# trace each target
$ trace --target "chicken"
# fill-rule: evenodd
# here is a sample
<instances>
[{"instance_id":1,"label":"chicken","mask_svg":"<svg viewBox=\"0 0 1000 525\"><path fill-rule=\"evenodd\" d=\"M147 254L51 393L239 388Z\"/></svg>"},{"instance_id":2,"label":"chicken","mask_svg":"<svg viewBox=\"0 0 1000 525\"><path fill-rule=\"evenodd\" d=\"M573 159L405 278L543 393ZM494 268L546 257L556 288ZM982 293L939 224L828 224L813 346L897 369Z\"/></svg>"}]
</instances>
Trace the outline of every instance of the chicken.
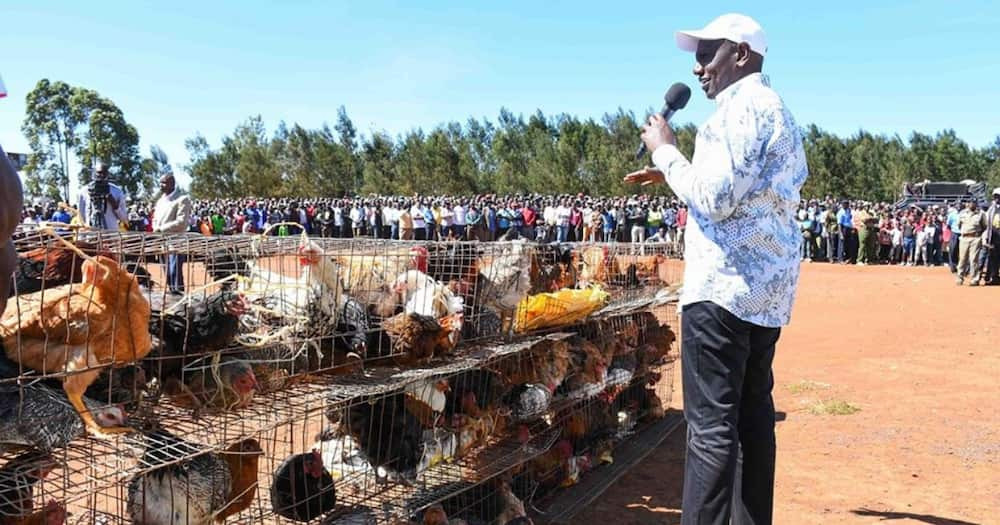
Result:
<instances>
[{"instance_id":1,"label":"chicken","mask_svg":"<svg viewBox=\"0 0 1000 525\"><path fill-rule=\"evenodd\" d=\"M488 445L490 438L498 433L506 424L505 418L496 414L484 413L477 417L465 415L456 416L455 422L457 426L456 439L457 437L455 456L459 458L466 456L472 451Z\"/></svg>"},{"instance_id":2,"label":"chicken","mask_svg":"<svg viewBox=\"0 0 1000 525\"><path fill-rule=\"evenodd\" d=\"M52 288L75 282L80 282L82 275L81 267L84 260L73 250L58 246L36 248L17 255L18 262L14 275L14 285L10 291L10 296L17 294L28 294L40 291L44 288ZM77 241L76 247L86 252L93 253L94 248L93 244Z\"/></svg>"},{"instance_id":3,"label":"chicken","mask_svg":"<svg viewBox=\"0 0 1000 525\"><path fill-rule=\"evenodd\" d=\"M561 440L548 451L528 463L526 470L527 475L537 486L536 497L544 497L560 487L569 476L570 463L574 456L574 450L571 442L567 440Z\"/></svg>"},{"instance_id":4,"label":"chicken","mask_svg":"<svg viewBox=\"0 0 1000 525\"><path fill-rule=\"evenodd\" d=\"M232 475L232 483L229 493L227 506L217 513L215 519L217 523L223 523L226 518L237 514L249 508L255 500L258 487L258 471L259 459L263 455L263 451L258 441L251 439L246 439L230 447L221 456L226 463Z\"/></svg>"},{"instance_id":5,"label":"chicken","mask_svg":"<svg viewBox=\"0 0 1000 525\"><path fill-rule=\"evenodd\" d=\"M392 339L393 351L397 364L404 365L425 363L436 357L450 353L457 345L461 328L461 314L454 314L438 319L414 313L408 314L404 312L383 321L381 326Z\"/></svg>"},{"instance_id":6,"label":"chicken","mask_svg":"<svg viewBox=\"0 0 1000 525\"><path fill-rule=\"evenodd\" d=\"M604 389L606 378L608 363L600 349L591 342L579 337L570 338L570 371L560 388L560 392L564 392L574 397L592 397Z\"/></svg>"},{"instance_id":7,"label":"chicken","mask_svg":"<svg viewBox=\"0 0 1000 525\"><path fill-rule=\"evenodd\" d=\"M509 481L505 479L501 479L498 484L497 491L499 497L502 503L500 515L493 521L500 524L508 525L517 520L523 518L528 521L522 523L531 524L531 520L527 518L527 514L524 504L514 493Z\"/></svg>"},{"instance_id":8,"label":"chicken","mask_svg":"<svg viewBox=\"0 0 1000 525\"><path fill-rule=\"evenodd\" d=\"M336 493L333 478L324 466L322 456L316 448L310 452L292 456L286 459L275 473L270 493L272 508L277 515L296 521L305 522L315 519L332 510L336 504Z\"/></svg>"},{"instance_id":9,"label":"chicken","mask_svg":"<svg viewBox=\"0 0 1000 525\"><path fill-rule=\"evenodd\" d=\"M405 407L405 394L397 393L371 401L362 401L345 409L341 421L344 429L355 441L367 460L375 467L381 467L406 475L413 472L420 462L423 452L423 428L417 418L409 413Z\"/></svg>"},{"instance_id":10,"label":"chicken","mask_svg":"<svg viewBox=\"0 0 1000 525\"><path fill-rule=\"evenodd\" d=\"M444 415L449 419L458 414L464 414L475 417L480 417L485 412L494 412L502 403L503 397L506 392L506 386L500 374L489 370L481 369L472 369L458 373L449 379L450 392L447 397Z\"/></svg>"},{"instance_id":11,"label":"chicken","mask_svg":"<svg viewBox=\"0 0 1000 525\"><path fill-rule=\"evenodd\" d=\"M11 383L0 383L0 451L12 448L32 448L47 452L66 446L73 440L85 434L83 423L76 410L67 400L63 392L41 383L33 382L21 386ZM112 428L124 426L128 423L125 411L120 405L105 405L84 396L83 402L99 426Z\"/></svg>"},{"instance_id":12,"label":"chicken","mask_svg":"<svg viewBox=\"0 0 1000 525\"><path fill-rule=\"evenodd\" d=\"M57 507L47 506L38 513L33 512L35 487L58 465L54 458L44 452L30 451L13 458L0 468L0 525L24 525L62 523ZM65 518L65 512L62 508L61 518Z\"/></svg>"},{"instance_id":13,"label":"chicken","mask_svg":"<svg viewBox=\"0 0 1000 525\"><path fill-rule=\"evenodd\" d=\"M396 314L399 307L403 304L398 289L393 286L394 279L408 271L413 270L426 274L428 270L429 252L424 246L414 246L406 251L392 250L373 255L359 255L331 256L340 264L342 280L345 284L345 291L361 303L369 311L380 318L385 318Z\"/></svg>"},{"instance_id":14,"label":"chicken","mask_svg":"<svg viewBox=\"0 0 1000 525\"><path fill-rule=\"evenodd\" d=\"M53 500L48 502L42 509L30 515L17 517L5 516L0 515L0 525L63 525L66 521L67 514L65 506L58 502Z\"/></svg>"},{"instance_id":15,"label":"chicken","mask_svg":"<svg viewBox=\"0 0 1000 525\"><path fill-rule=\"evenodd\" d=\"M562 438L571 442L575 451L592 449L596 443L613 438L617 428L617 417L612 411L612 404L603 400L595 400L582 407L568 410L558 418L563 421Z\"/></svg>"},{"instance_id":16,"label":"chicken","mask_svg":"<svg viewBox=\"0 0 1000 525\"><path fill-rule=\"evenodd\" d=\"M564 288L574 288L576 284L576 278L574 260L574 252L570 246L560 245L542 245L537 247L535 255L532 259L531 270L531 279L532 287L528 295L557 291Z\"/></svg>"},{"instance_id":17,"label":"chicken","mask_svg":"<svg viewBox=\"0 0 1000 525\"><path fill-rule=\"evenodd\" d=\"M217 354L212 358L193 364L191 371L185 374L183 382L175 377L168 378L164 384L164 391L174 403L182 407L194 410L195 417L199 417L203 411L232 411L250 406L255 394L261 389L250 363L232 356L222 356Z\"/></svg>"},{"instance_id":18,"label":"chicken","mask_svg":"<svg viewBox=\"0 0 1000 525\"><path fill-rule=\"evenodd\" d=\"M243 294L223 289L203 299L187 298L187 304L182 308L175 306L169 311L158 311L153 308L149 326L150 333L162 341L162 345L153 349L144 364L149 375L158 378L163 382L171 378L182 379L182 371L185 366L196 360L232 346L240 327L240 318L247 312L248 304Z\"/></svg>"},{"instance_id":19,"label":"chicken","mask_svg":"<svg viewBox=\"0 0 1000 525\"><path fill-rule=\"evenodd\" d=\"M133 413L138 410L141 405L149 387L145 370L139 365L130 365L122 368L104 368L95 382L90 385L86 391L86 396L101 403L118 405L127 413Z\"/></svg>"},{"instance_id":20,"label":"chicken","mask_svg":"<svg viewBox=\"0 0 1000 525\"><path fill-rule=\"evenodd\" d=\"M260 339L248 343L250 361L273 363L272 375L260 377L265 384L281 386L280 378L301 375L309 372L333 369L344 365L360 362L366 351L366 340L369 330L369 322L364 307L345 293L341 280L341 268L338 259L324 255L318 245L310 241L299 248L301 275L296 280L259 271L251 264L251 280L241 288L257 309L266 312L255 319L261 333L253 334ZM345 349L336 346L345 341L350 346Z\"/></svg>"},{"instance_id":21,"label":"chicken","mask_svg":"<svg viewBox=\"0 0 1000 525\"><path fill-rule=\"evenodd\" d=\"M67 373L62 379L67 398L79 414L87 429L98 436L129 431L128 427L100 427L88 411L83 399L84 391L97 379L103 365L125 366L145 357L151 349L151 338L148 329L150 309L135 279L112 259L99 256L84 262L82 266L83 282L79 285L66 285L19 297L9 303L0 320L0 334L8 357L24 366L46 373Z\"/></svg>"},{"instance_id":22,"label":"chicken","mask_svg":"<svg viewBox=\"0 0 1000 525\"><path fill-rule=\"evenodd\" d=\"M475 282L475 303L494 310L501 316L503 334L509 333L513 328L513 316L520 303L528 294L531 288L532 251L524 240L501 243L493 243L490 249L495 251L496 255L483 255L477 262L478 273Z\"/></svg>"},{"instance_id":23,"label":"chicken","mask_svg":"<svg viewBox=\"0 0 1000 525\"><path fill-rule=\"evenodd\" d=\"M621 273L617 258L612 256L608 247L599 245L585 248L580 255L580 261L581 267L579 275L579 284L583 286L587 286L595 284L608 284L613 276L617 276Z\"/></svg>"},{"instance_id":24,"label":"chicken","mask_svg":"<svg viewBox=\"0 0 1000 525\"><path fill-rule=\"evenodd\" d=\"M447 394L451 391L447 379L429 381L420 382L410 385L405 389L406 397L405 401L407 410L418 419L424 427L434 427L447 406Z\"/></svg>"},{"instance_id":25,"label":"chicken","mask_svg":"<svg viewBox=\"0 0 1000 525\"><path fill-rule=\"evenodd\" d=\"M424 525L451 525L448 517L443 508L440 504L435 504L426 509L424 512L423 518L421 523Z\"/></svg>"},{"instance_id":26,"label":"chicken","mask_svg":"<svg viewBox=\"0 0 1000 525\"><path fill-rule=\"evenodd\" d=\"M255 458L260 455L260 447L255 440L249 439L233 445L221 453L204 453L201 446L185 441L161 429L147 436L147 445L142 460L143 464L154 468L135 477L129 482L126 509L131 521L138 525L211 525L224 510L234 509L246 501L245 494L257 483ZM179 458L189 458L179 462Z\"/></svg>"},{"instance_id":27,"label":"chicken","mask_svg":"<svg viewBox=\"0 0 1000 525\"><path fill-rule=\"evenodd\" d=\"M527 352L523 353L518 357L505 360L499 368L507 383L517 385L531 383L536 383L544 385L554 392L563 381L568 373L570 362L569 342L561 340L551 340L545 339L534 346Z\"/></svg>"},{"instance_id":28,"label":"chicken","mask_svg":"<svg viewBox=\"0 0 1000 525\"><path fill-rule=\"evenodd\" d=\"M523 422L533 421L542 417L548 412L552 402L553 393L546 385L528 384L515 387L508 395L508 400L507 404L511 412L511 417L514 421Z\"/></svg>"}]
</instances>

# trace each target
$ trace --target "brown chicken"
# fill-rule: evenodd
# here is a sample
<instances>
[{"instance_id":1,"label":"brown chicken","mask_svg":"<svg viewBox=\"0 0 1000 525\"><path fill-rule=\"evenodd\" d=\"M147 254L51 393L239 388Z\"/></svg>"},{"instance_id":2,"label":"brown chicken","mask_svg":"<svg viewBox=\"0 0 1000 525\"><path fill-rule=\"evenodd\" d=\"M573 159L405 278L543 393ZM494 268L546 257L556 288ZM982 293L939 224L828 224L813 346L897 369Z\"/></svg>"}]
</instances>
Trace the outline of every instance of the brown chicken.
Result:
<instances>
[{"instance_id":1,"label":"brown chicken","mask_svg":"<svg viewBox=\"0 0 1000 525\"><path fill-rule=\"evenodd\" d=\"M566 390L571 392L589 385L594 385L603 383L606 377L609 361L605 358L601 349L588 340L579 337L575 337L569 340L570 352L570 371L563 383Z\"/></svg>"},{"instance_id":2,"label":"brown chicken","mask_svg":"<svg viewBox=\"0 0 1000 525\"><path fill-rule=\"evenodd\" d=\"M394 358L398 365L405 365L426 363L434 357L449 354L457 344L460 331L462 314L452 314L439 319L415 313L402 313L383 321L382 326L386 333L392 338L394 354L399 354Z\"/></svg>"},{"instance_id":3,"label":"brown chicken","mask_svg":"<svg viewBox=\"0 0 1000 525\"><path fill-rule=\"evenodd\" d=\"M540 342L519 358L505 360L501 366L501 373L507 383L512 385L535 384L541 384L553 391L562 383L567 374L570 364L569 342L545 340Z\"/></svg>"},{"instance_id":4,"label":"brown chicken","mask_svg":"<svg viewBox=\"0 0 1000 525\"><path fill-rule=\"evenodd\" d=\"M221 456L229 468L232 475L232 483L228 499L229 504L219 512L216 518L216 523L223 523L227 517L237 514L248 508L255 500L258 484L258 464L263 451L259 443L253 439L247 439L228 448Z\"/></svg>"},{"instance_id":5,"label":"brown chicken","mask_svg":"<svg viewBox=\"0 0 1000 525\"><path fill-rule=\"evenodd\" d=\"M82 263L83 282L79 285L66 285L19 297L9 303L0 320L0 335L9 358L27 367L50 374L67 373L62 379L67 398L77 411L88 429L97 436L129 431L127 427L100 427L85 407L83 393L96 380L104 366L125 366L145 357L151 349L151 337L148 331L150 308L135 278L110 258L99 256Z\"/></svg>"},{"instance_id":6,"label":"brown chicken","mask_svg":"<svg viewBox=\"0 0 1000 525\"><path fill-rule=\"evenodd\" d=\"M84 259L74 251L60 246L35 248L18 255L18 264L14 274L14 286L10 291L10 295L35 293L45 288L51 288L80 281L82 273L81 268ZM76 246L83 250L92 251L94 247L88 243L77 242Z\"/></svg>"}]
</instances>

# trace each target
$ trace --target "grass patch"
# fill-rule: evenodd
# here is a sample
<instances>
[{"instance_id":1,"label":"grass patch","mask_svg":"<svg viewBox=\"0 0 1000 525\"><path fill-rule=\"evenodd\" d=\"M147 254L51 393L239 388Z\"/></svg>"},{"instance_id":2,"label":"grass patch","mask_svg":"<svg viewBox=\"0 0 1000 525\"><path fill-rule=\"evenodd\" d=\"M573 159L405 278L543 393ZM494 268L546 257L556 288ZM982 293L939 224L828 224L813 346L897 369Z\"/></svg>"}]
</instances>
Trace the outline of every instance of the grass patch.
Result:
<instances>
[{"instance_id":1,"label":"grass patch","mask_svg":"<svg viewBox=\"0 0 1000 525\"><path fill-rule=\"evenodd\" d=\"M828 389L831 385L824 383L806 380L804 380L790 384L787 388L791 393L796 395L809 392Z\"/></svg>"},{"instance_id":2,"label":"grass patch","mask_svg":"<svg viewBox=\"0 0 1000 525\"><path fill-rule=\"evenodd\" d=\"M809 411L815 415L851 415L860 411L860 408L845 401L841 400L828 400L816 402L809 407Z\"/></svg>"}]
</instances>

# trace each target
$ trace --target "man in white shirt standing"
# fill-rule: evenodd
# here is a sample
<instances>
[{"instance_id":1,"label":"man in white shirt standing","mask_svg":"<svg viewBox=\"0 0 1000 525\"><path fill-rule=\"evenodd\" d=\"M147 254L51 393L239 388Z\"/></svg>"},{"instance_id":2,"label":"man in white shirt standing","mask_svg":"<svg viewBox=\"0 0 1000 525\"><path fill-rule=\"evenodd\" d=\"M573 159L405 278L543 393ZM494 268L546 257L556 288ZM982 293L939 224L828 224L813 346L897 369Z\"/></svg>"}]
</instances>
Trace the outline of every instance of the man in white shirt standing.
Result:
<instances>
[{"instance_id":1,"label":"man in white shirt standing","mask_svg":"<svg viewBox=\"0 0 1000 525\"><path fill-rule=\"evenodd\" d=\"M188 195L178 188L173 174L168 172L160 180L161 195L155 204L153 220L153 231L163 233L182 233L188 230L188 224L192 217L192 202ZM169 254L166 258L168 288L171 293L180 294L184 291L183 265L186 256L182 254Z\"/></svg>"},{"instance_id":2,"label":"man in white shirt standing","mask_svg":"<svg viewBox=\"0 0 1000 525\"><path fill-rule=\"evenodd\" d=\"M795 216L801 188L808 174L802 140L792 115L761 73L767 46L764 33L757 21L743 15L731 14L720 17L701 30L678 32L675 37L680 49L696 52L694 72L708 98L716 101L716 112L698 130L693 161L688 161L677 149L675 135L662 115L652 115L641 136L657 165L628 175L625 181L647 184L665 181L689 208L685 246L685 271L682 298L682 360L684 411L689 426L682 508L682 524L767 524L772 523L775 447L772 361L781 327L788 324L798 279L801 236Z\"/></svg>"},{"instance_id":3,"label":"man in white shirt standing","mask_svg":"<svg viewBox=\"0 0 1000 525\"><path fill-rule=\"evenodd\" d=\"M128 222L128 213L125 196L122 189L109 181L110 174L108 165L103 162L98 162L94 171L94 179L80 195L78 209L82 223L96 229L118 231L120 222Z\"/></svg>"},{"instance_id":4,"label":"man in white shirt standing","mask_svg":"<svg viewBox=\"0 0 1000 525\"><path fill-rule=\"evenodd\" d=\"M453 227L454 237L458 240L464 240L467 222L466 213L466 208L463 206L461 200L453 207Z\"/></svg>"}]
</instances>

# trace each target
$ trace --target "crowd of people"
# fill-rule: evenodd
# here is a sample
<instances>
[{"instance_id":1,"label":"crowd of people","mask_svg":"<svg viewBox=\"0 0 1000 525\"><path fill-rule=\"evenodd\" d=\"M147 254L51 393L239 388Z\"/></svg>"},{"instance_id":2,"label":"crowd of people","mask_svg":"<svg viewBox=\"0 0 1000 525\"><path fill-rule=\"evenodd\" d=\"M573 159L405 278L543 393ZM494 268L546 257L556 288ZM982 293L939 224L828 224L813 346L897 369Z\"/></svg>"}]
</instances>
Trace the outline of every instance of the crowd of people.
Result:
<instances>
[{"instance_id":1,"label":"crowd of people","mask_svg":"<svg viewBox=\"0 0 1000 525\"><path fill-rule=\"evenodd\" d=\"M909 266L948 266L959 285L1000 284L1000 187L992 191L992 203L984 211L974 199L922 208L914 205L899 209L890 204L854 201L812 200L801 204L797 212L802 237L801 256L803 261L823 260L834 263L863 265L882 264Z\"/></svg>"},{"instance_id":2,"label":"crowd of people","mask_svg":"<svg viewBox=\"0 0 1000 525\"><path fill-rule=\"evenodd\" d=\"M684 204L673 198L642 195L627 197L597 197L582 195L533 195L423 196L361 196L345 198L191 200L189 208L172 225L170 231L187 231L210 235L254 234L295 235L303 231L310 235L334 238L365 237L404 240L471 240L488 241L521 237L542 242L602 242L671 243L681 253L688 212ZM1000 284L1000 188L995 189L989 209L981 209L974 200L922 208L914 206L897 210L893 204L831 199L802 201L796 215L803 236L801 260L863 265L948 266L959 284ZM123 229L138 231L167 231L155 228L155 208L146 202L123 203L116 200L107 215ZM45 221L89 224L87 214L78 212L91 206L85 193L76 206L27 207L24 218L26 223ZM177 196L172 182L170 194Z\"/></svg>"}]
</instances>

